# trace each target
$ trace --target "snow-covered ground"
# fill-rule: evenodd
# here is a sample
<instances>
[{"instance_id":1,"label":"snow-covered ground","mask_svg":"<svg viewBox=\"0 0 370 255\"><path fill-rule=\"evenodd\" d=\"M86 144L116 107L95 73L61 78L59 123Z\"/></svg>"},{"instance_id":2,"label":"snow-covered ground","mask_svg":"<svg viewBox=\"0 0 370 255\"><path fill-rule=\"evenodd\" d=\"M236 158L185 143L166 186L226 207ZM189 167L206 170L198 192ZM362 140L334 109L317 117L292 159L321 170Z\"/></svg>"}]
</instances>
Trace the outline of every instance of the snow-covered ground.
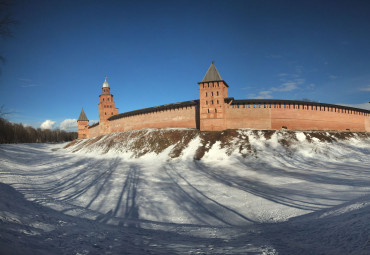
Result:
<instances>
[{"instance_id":1,"label":"snow-covered ground","mask_svg":"<svg viewBox=\"0 0 370 255\"><path fill-rule=\"evenodd\" d=\"M221 141L206 144L207 149L201 160L193 160L197 150L204 141L198 135L194 135L176 158L171 158L176 144L169 145L158 153L149 150L138 157L131 157L136 153L115 144L110 151L105 146L92 145L92 140L86 140L64 149L65 144L26 144L0 145L0 254L370 254L370 139L355 135L345 139L319 139L305 132L275 132L268 137L261 131L239 130L237 136L224 147ZM100 144L117 135L113 134L99 139Z\"/></svg>"}]
</instances>

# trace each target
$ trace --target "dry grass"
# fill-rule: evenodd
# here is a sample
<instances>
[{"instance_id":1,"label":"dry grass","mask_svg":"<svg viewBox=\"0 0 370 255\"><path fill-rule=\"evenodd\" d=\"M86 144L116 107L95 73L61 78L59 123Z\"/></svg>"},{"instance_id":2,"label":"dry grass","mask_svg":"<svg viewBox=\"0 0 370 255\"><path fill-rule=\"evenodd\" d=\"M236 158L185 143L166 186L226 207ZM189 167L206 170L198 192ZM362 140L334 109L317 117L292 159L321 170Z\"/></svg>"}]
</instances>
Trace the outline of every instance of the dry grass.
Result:
<instances>
[{"instance_id":1,"label":"dry grass","mask_svg":"<svg viewBox=\"0 0 370 255\"><path fill-rule=\"evenodd\" d=\"M199 147L196 149L194 159L199 160L209 151L216 142L219 142L222 149L226 149L226 154L230 155L233 151L238 150L243 157L250 155L257 156L257 151L250 143L248 135L243 134L236 130L214 131L201 131L193 129L154 129L149 130L140 130L117 133L109 136L101 136L89 139L83 143L78 143L82 140L75 140L64 147L67 148L76 145L75 151L94 145L100 146L104 146L104 153L108 152L112 149L131 151L133 153L133 157L137 158L152 152L159 154L171 146L173 147L168 155L172 158L177 158L195 137L199 136L201 141ZM353 137L366 138L370 138L369 133L365 132L347 132L325 131L303 131L308 142L313 142L317 139L322 142L331 143L340 140L349 139ZM291 150L291 145L297 143L296 131L288 130L251 130L252 134L257 137L263 136L266 140L270 140L275 133L279 134L279 143L288 150Z\"/></svg>"}]
</instances>

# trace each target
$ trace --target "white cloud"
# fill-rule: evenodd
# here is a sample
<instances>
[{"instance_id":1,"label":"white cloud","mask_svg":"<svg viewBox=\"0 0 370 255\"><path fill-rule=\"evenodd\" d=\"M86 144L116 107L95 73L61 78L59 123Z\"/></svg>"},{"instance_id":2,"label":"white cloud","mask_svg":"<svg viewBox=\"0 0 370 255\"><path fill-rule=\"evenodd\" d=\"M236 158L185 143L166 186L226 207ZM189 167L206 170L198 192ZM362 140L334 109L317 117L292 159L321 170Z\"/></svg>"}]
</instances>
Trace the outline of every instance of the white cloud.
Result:
<instances>
[{"instance_id":1,"label":"white cloud","mask_svg":"<svg viewBox=\"0 0 370 255\"><path fill-rule=\"evenodd\" d=\"M280 86L276 88L272 88L271 90L273 91L286 92L294 90L298 88L297 83L295 82L288 82L284 83Z\"/></svg>"},{"instance_id":2,"label":"white cloud","mask_svg":"<svg viewBox=\"0 0 370 255\"><path fill-rule=\"evenodd\" d=\"M281 85L276 87L272 87L269 89L258 92L258 94L250 94L249 93L248 98L259 99L269 99L273 98L272 93L275 92L288 92L299 89L301 85L305 85L305 79L301 78L299 74L298 74L279 73L278 76L281 83ZM298 66L296 68L296 72L298 73L302 71L304 67ZM307 87L312 88L316 85L312 83Z\"/></svg>"},{"instance_id":3,"label":"white cloud","mask_svg":"<svg viewBox=\"0 0 370 255\"><path fill-rule=\"evenodd\" d=\"M25 84L20 86L23 88L36 87L40 86L36 84Z\"/></svg>"},{"instance_id":4,"label":"white cloud","mask_svg":"<svg viewBox=\"0 0 370 255\"><path fill-rule=\"evenodd\" d=\"M370 92L370 85L366 86L368 87L359 88L360 91L365 91Z\"/></svg>"},{"instance_id":5,"label":"white cloud","mask_svg":"<svg viewBox=\"0 0 370 255\"><path fill-rule=\"evenodd\" d=\"M59 128L62 130L68 130L73 129L78 127L78 124L76 119L66 119L64 120L60 123Z\"/></svg>"},{"instance_id":6,"label":"white cloud","mask_svg":"<svg viewBox=\"0 0 370 255\"><path fill-rule=\"evenodd\" d=\"M340 105L352 107L357 108L368 110L370 110L370 103L364 103L360 104L338 104Z\"/></svg>"},{"instance_id":7,"label":"white cloud","mask_svg":"<svg viewBox=\"0 0 370 255\"><path fill-rule=\"evenodd\" d=\"M280 73L279 75L278 73L278 77L282 77L289 76L289 74L285 73Z\"/></svg>"},{"instance_id":8,"label":"white cloud","mask_svg":"<svg viewBox=\"0 0 370 255\"><path fill-rule=\"evenodd\" d=\"M314 87L317 86L313 83L310 84L305 88L310 89L316 88Z\"/></svg>"},{"instance_id":9,"label":"white cloud","mask_svg":"<svg viewBox=\"0 0 370 255\"><path fill-rule=\"evenodd\" d=\"M42 129L51 129L56 122L51 120L47 120L43 122L40 127Z\"/></svg>"}]
</instances>

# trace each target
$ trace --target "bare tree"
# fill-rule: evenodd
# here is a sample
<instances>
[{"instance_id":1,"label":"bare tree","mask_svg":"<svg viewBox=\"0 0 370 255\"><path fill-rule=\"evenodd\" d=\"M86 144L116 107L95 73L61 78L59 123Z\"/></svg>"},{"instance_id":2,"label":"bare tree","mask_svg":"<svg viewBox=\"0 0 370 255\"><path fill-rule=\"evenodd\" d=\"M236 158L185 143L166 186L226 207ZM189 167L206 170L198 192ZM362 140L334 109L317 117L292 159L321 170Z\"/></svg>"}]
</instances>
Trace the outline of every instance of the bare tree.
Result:
<instances>
[{"instance_id":1,"label":"bare tree","mask_svg":"<svg viewBox=\"0 0 370 255\"><path fill-rule=\"evenodd\" d=\"M9 0L0 0L0 35L1 39L5 39L13 36L12 30L12 26L14 26L18 22L13 19L11 14L10 11L10 7L14 4ZM0 62L5 63L5 57L0 52ZM1 73L1 68L0 70L0 75Z\"/></svg>"}]
</instances>

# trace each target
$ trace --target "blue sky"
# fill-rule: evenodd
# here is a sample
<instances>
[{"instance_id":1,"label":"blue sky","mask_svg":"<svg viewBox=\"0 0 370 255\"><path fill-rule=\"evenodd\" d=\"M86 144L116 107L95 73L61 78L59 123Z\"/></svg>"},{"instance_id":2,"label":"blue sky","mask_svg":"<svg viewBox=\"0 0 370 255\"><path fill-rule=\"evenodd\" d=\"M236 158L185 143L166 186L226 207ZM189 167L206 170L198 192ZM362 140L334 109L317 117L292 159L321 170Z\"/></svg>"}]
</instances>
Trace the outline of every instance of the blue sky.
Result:
<instances>
[{"instance_id":1,"label":"blue sky","mask_svg":"<svg viewBox=\"0 0 370 255\"><path fill-rule=\"evenodd\" d=\"M273 0L237 1L82 1L35 1L16 1L11 10L14 18L20 23L13 28L14 38L0 39L0 54L6 58L6 63L0 64L0 102L10 114L6 117L12 121L34 126L71 127L72 120L78 118L82 106L90 120L98 120L98 97L106 75L120 113L137 109L175 102L199 99L197 82L201 81L213 59L222 77L229 85L229 95L238 99L266 98L300 100L307 99L324 103L352 105L369 109L370 91L370 1L314 1L277 1Z\"/></svg>"}]
</instances>

